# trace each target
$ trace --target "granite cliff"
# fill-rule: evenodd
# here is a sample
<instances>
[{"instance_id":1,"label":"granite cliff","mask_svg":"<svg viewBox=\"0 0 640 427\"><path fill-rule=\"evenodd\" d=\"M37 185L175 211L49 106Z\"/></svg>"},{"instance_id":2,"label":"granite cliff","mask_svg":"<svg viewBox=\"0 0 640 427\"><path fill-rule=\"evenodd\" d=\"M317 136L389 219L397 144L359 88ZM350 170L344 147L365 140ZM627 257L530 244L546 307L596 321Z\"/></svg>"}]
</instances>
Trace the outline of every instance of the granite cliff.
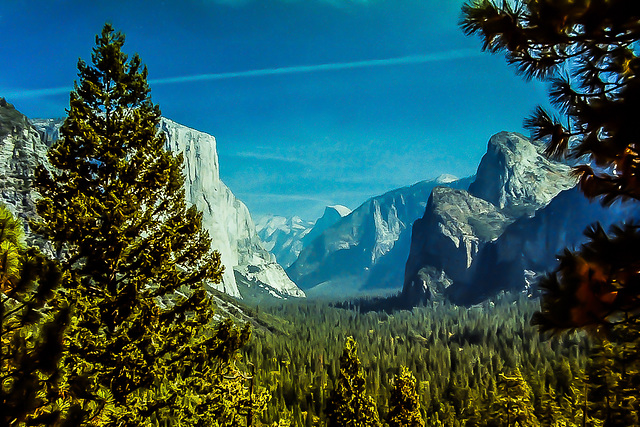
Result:
<instances>
[{"instance_id":1,"label":"granite cliff","mask_svg":"<svg viewBox=\"0 0 640 427\"><path fill-rule=\"evenodd\" d=\"M475 181L469 186L469 190L453 192L444 188L435 188L422 218L414 223L410 254L406 263L403 296L408 304L418 304L426 299L446 295L456 302L473 303L505 289L522 289L531 284L535 276L556 266L555 255L565 247L575 247L584 241L583 230L597 220L606 227L618 221L639 216L640 210L637 203L622 203L606 209L595 202L590 202L578 191L568 165L544 158L542 145L515 133L501 132L490 139L487 152L479 165Z\"/></svg>"},{"instance_id":2,"label":"granite cliff","mask_svg":"<svg viewBox=\"0 0 640 427\"><path fill-rule=\"evenodd\" d=\"M408 187L401 188L370 199L349 214L325 230L304 247L298 258L287 270L292 279L310 295L324 296L329 295L347 297L365 293L386 293L399 290L402 285L403 267L409 253L411 225L424 211L426 203L433 188L442 184L453 188L467 188L471 179L458 179L447 174L435 180L423 181Z\"/></svg>"},{"instance_id":3,"label":"granite cliff","mask_svg":"<svg viewBox=\"0 0 640 427\"><path fill-rule=\"evenodd\" d=\"M182 152L184 157L185 190L187 202L194 204L203 212L203 224L212 238L212 247L220 251L225 271L221 290L233 296L242 296L235 281L239 274L244 284L265 289L280 298L289 296L304 297L304 293L295 285L276 261L274 256L265 249L256 233L254 224L246 205L236 198L227 186L220 180L216 141L213 136L176 123L163 117L159 128L166 134L166 148L175 152Z\"/></svg>"},{"instance_id":4,"label":"granite cliff","mask_svg":"<svg viewBox=\"0 0 640 427\"><path fill-rule=\"evenodd\" d=\"M166 134L166 148L184 154L185 189L187 202L194 204L203 212L203 224L212 238L212 247L220 252L225 269L223 280L218 289L235 297L242 297L237 284L237 278L241 278L244 286L259 288L279 298L303 297L304 293L292 282L272 255L263 248L248 210L233 194L220 179L216 142L213 136L178 124L168 119L163 118L158 129ZM25 219L35 215L34 201L38 195L30 188L34 168L39 164L46 164L46 152L48 145L58 138L58 130L63 120L51 119L35 119L30 121L0 97L0 198L14 213Z\"/></svg>"},{"instance_id":5,"label":"granite cliff","mask_svg":"<svg viewBox=\"0 0 640 427\"><path fill-rule=\"evenodd\" d=\"M13 214L22 219L25 225L27 242L44 248L47 244L43 240L28 232L28 219L36 216L35 201L38 196L31 186L36 165L46 163L47 147L37 130L30 123L26 117L19 112L3 98L0 98L0 200Z\"/></svg>"}]
</instances>

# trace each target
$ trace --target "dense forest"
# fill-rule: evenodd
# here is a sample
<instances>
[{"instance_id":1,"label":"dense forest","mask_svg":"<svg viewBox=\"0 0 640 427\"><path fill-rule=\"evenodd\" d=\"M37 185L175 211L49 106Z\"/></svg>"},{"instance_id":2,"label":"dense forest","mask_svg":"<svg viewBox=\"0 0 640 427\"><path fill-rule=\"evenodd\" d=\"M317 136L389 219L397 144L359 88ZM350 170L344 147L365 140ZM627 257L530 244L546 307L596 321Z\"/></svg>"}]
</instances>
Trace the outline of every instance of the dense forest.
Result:
<instances>
[{"instance_id":1,"label":"dense forest","mask_svg":"<svg viewBox=\"0 0 640 427\"><path fill-rule=\"evenodd\" d=\"M540 299L528 293L501 294L479 305L464 307L437 300L411 310L361 312L357 303L293 302L249 308L235 302L246 323L218 317L208 285L221 281L221 261L202 225L202 214L185 203L181 157L163 149L164 134L157 132L161 109L150 100L146 69L137 55L129 58L121 50L125 37L107 24L97 37L90 63L78 61L79 79L71 93L68 116L47 156L53 168L39 167L33 178L38 214L26 227L49 241L47 249L26 246L24 224L0 207L0 425L105 426L171 425L206 426L462 426L640 426L640 272L640 225L633 221L606 231L596 224L587 231L587 244L560 254L558 268L539 281ZM636 56L640 34L640 7L635 1L528 1L498 4L482 0L464 6L461 26L467 34L480 34L486 51L503 52L525 77L552 81L552 102L566 117L565 123L539 108L527 123L537 138L548 140L548 156L592 159L574 169L584 193L607 204L619 199L640 201L637 113L640 109L640 61Z\"/></svg>"},{"instance_id":2,"label":"dense forest","mask_svg":"<svg viewBox=\"0 0 640 427\"><path fill-rule=\"evenodd\" d=\"M256 382L273 394L263 420L272 422L286 414L295 426L325 425L325 410L340 369L340 359L347 337L352 336L358 344L358 354L366 383L366 393L374 398L381 420L387 419L390 398L396 378L404 365L415 376L419 408L426 425L512 425L513 420L522 418L521 425L581 425L585 405L592 407L585 398L585 381L591 342L584 333L567 336L561 339L544 339L528 322L539 306L538 300L525 294L507 295L471 308L461 307L441 302L407 311L361 313L318 302L293 302L283 305L255 309L280 319L277 331L256 330L252 339L243 350L244 359L258 366ZM506 418L511 411L511 424Z\"/></svg>"}]
</instances>

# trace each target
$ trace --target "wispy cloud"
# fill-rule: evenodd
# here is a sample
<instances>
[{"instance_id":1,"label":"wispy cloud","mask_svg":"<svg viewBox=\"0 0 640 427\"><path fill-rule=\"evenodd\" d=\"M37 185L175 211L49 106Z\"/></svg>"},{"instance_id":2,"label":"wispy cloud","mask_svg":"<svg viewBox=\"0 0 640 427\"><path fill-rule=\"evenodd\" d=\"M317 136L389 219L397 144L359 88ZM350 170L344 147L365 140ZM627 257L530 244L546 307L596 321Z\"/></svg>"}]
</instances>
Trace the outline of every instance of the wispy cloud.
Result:
<instances>
[{"instance_id":1,"label":"wispy cloud","mask_svg":"<svg viewBox=\"0 0 640 427\"><path fill-rule=\"evenodd\" d=\"M353 5L365 5L369 4L376 3L376 0L317 0L318 3L323 3L330 4L335 6L342 7ZM229 6L243 6L256 0L209 0L213 3L216 3ZM306 1L304 0L281 0L282 2L289 3L293 3L297 1Z\"/></svg>"},{"instance_id":2,"label":"wispy cloud","mask_svg":"<svg viewBox=\"0 0 640 427\"><path fill-rule=\"evenodd\" d=\"M242 78L263 77L276 75L297 74L355 69L421 64L468 58L482 55L480 49L461 49L392 58L347 62L330 63L276 68L272 68L233 72L202 74L155 79L148 80L150 85L160 85L222 80ZM58 87L54 88L4 91L4 97L11 99L17 99L36 98L59 95L69 93L71 87Z\"/></svg>"},{"instance_id":3,"label":"wispy cloud","mask_svg":"<svg viewBox=\"0 0 640 427\"><path fill-rule=\"evenodd\" d=\"M40 98L50 96L55 96L59 95L68 94L71 90L71 86L67 87L47 88L44 89L14 90L2 90L2 96L9 100L16 99L27 99Z\"/></svg>"},{"instance_id":4,"label":"wispy cloud","mask_svg":"<svg viewBox=\"0 0 640 427\"><path fill-rule=\"evenodd\" d=\"M331 63L311 65L262 69L246 71L222 73L204 74L150 80L148 83L158 85L202 81L219 80L289 74L295 74L330 71L353 69L417 64L421 64L466 58L482 55L482 51L475 49L462 49L430 53L431 54L415 55L392 58L347 62Z\"/></svg>"},{"instance_id":5,"label":"wispy cloud","mask_svg":"<svg viewBox=\"0 0 640 427\"><path fill-rule=\"evenodd\" d=\"M260 160L270 160L283 162L290 163L294 163L304 165L308 165L311 161L297 157L292 157L284 156L276 154L266 153L248 152L236 152L228 153L229 156L251 159Z\"/></svg>"}]
</instances>

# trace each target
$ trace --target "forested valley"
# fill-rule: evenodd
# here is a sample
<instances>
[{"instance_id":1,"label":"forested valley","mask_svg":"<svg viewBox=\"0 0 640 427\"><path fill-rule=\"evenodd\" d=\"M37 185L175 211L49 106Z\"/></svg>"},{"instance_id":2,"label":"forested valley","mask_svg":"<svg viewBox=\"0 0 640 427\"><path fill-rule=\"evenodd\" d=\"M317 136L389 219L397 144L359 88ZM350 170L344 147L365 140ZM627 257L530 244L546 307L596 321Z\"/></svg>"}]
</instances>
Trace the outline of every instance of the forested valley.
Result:
<instances>
[{"instance_id":1,"label":"forested valley","mask_svg":"<svg viewBox=\"0 0 640 427\"><path fill-rule=\"evenodd\" d=\"M0 426L326 426L330 427L427 426L640 426L640 225L633 219L607 231L595 224L586 231L586 243L558 254L558 268L541 277L532 289L501 293L475 306L457 306L437 298L409 310L365 311L363 301L338 302L293 300L248 307L214 290L224 272L221 258L202 222L203 214L185 201L183 156L165 149L165 135L158 131L161 109L151 101L146 68L139 57L123 54L124 36L107 23L97 37L90 62L78 61L78 80L70 94L68 115L47 155L49 162L22 176L20 183L38 193L32 218L17 219L7 207L0 207ZM628 0L573 1L523 0L514 8L510 2L473 1L462 7L462 31L483 37L485 51L507 51L507 59L526 77L552 81L551 101L566 117L566 124L539 107L526 123L535 138L547 140L547 156L590 159L573 170L585 195L608 205L617 200L640 201L640 148L636 114L640 109L638 41L640 37L640 5ZM33 130L24 117L0 97L2 141L19 142ZM35 233L44 245L28 244L26 232Z\"/></svg>"},{"instance_id":2,"label":"forested valley","mask_svg":"<svg viewBox=\"0 0 640 427\"><path fill-rule=\"evenodd\" d=\"M256 365L256 383L268 389L272 396L264 417L265 421L277 420L286 414L296 426L325 425L324 411L340 370L340 356L347 337L352 335L358 345L358 355L366 384L366 394L374 398L381 420L387 419L394 380L404 365L415 377L419 409L426 425L462 426L467 425L512 425L516 419L523 425L582 425L585 409L595 411L595 404L585 395L588 370L594 366L588 356L593 343L583 332L557 339L544 339L528 321L539 306L537 299L525 294L504 294L494 300L468 308L440 302L406 311L360 313L356 310L337 308L326 302L293 302L279 306L254 308L263 316L268 316L272 331L259 328L242 352L244 359ZM593 418L589 416L587 425L592 425Z\"/></svg>"}]
</instances>

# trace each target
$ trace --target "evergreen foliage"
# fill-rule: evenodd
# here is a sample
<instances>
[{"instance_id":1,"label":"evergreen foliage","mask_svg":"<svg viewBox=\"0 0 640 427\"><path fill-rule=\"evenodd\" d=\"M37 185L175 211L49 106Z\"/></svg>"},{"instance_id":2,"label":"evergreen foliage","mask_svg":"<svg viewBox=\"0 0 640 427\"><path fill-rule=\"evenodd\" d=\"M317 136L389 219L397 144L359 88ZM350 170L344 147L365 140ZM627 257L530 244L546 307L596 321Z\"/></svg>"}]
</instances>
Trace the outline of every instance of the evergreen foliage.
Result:
<instances>
[{"instance_id":1,"label":"evergreen foliage","mask_svg":"<svg viewBox=\"0 0 640 427\"><path fill-rule=\"evenodd\" d=\"M532 400L532 390L522 376L520 371L517 367L511 375L503 374L499 375L497 384L498 396L494 404L492 412L492 421L498 426L529 426L539 424L534 412ZM544 408L546 413L549 408Z\"/></svg>"},{"instance_id":2,"label":"evergreen foliage","mask_svg":"<svg viewBox=\"0 0 640 427\"><path fill-rule=\"evenodd\" d=\"M548 140L547 155L558 158L566 157L578 160L574 173L584 194L591 199L599 198L605 206L618 200L636 203L640 200L640 144L640 131L635 120L640 109L640 62L638 44L640 37L640 2L624 0L523 0L498 4L488 0L478 0L464 4L461 25L466 34L479 34L483 40L483 49L493 52L506 51L507 60L527 78L537 78L551 83L550 98L565 118L555 118L539 106L525 124L536 138ZM625 224L613 227L608 234L597 223L584 232L589 240L576 251L566 250L559 257L559 267L539 283L543 293L540 311L532 318L541 331L563 331L568 329L585 328L598 332L616 345L600 344L588 374L588 403L583 406L583 425L593 417L596 425L638 425L638 371L637 352L640 303L640 225L632 219Z\"/></svg>"},{"instance_id":3,"label":"evergreen foliage","mask_svg":"<svg viewBox=\"0 0 640 427\"><path fill-rule=\"evenodd\" d=\"M268 388L273 397L260 421L269 424L285 414L291 414L292 426L326 426L328 401L333 395L341 368L340 357L344 351L344 335L352 335L358 344L358 356L367 394L375 400L380 420L388 420L393 406L391 397L400 366L404 365L415 377L419 410L426 426L491 426L492 415L499 397L498 385L500 374L512 374L517 367L531 392L530 399L539 426L551 406L558 409L554 426L581 426L584 403L584 377L590 342L584 334L570 335L546 342L526 320L540 307L538 301L523 295L504 295L471 308L431 302L424 307L390 313L365 313L335 308L326 303L313 301L295 301L271 307L261 306L258 312L248 312L270 328L255 328L252 340L241 350L256 366L256 383Z\"/></svg>"},{"instance_id":4,"label":"evergreen foliage","mask_svg":"<svg viewBox=\"0 0 640 427\"><path fill-rule=\"evenodd\" d=\"M405 366L401 366L401 371L395 378L389 401L389 412L386 419L389 427L424 427L424 422L420 410L419 399L416 388L416 380L414 376Z\"/></svg>"},{"instance_id":5,"label":"evergreen foliage","mask_svg":"<svg viewBox=\"0 0 640 427\"><path fill-rule=\"evenodd\" d=\"M211 241L201 222L202 215L194 206L186 207L183 186L182 157L164 149L164 134L157 131L161 111L150 100L146 69L136 54L130 59L121 51L125 37L107 24L97 37L90 64L78 61L79 79L71 93L68 115L60 130L61 137L47 153L53 169L37 168L35 186L42 196L36 206L41 219L34 228L52 242L60 261L62 277L58 298L69 306L71 315L65 338L67 349L63 359L67 387L87 423L98 425L142 425L173 421L186 425L241 425L239 420L254 402L237 367L237 351L249 338L249 328L239 329L230 323L214 324L212 305L204 286L206 282L220 282L222 271L219 254L210 249ZM256 409L261 411L265 397L260 395Z\"/></svg>"},{"instance_id":6,"label":"evergreen foliage","mask_svg":"<svg viewBox=\"0 0 640 427\"><path fill-rule=\"evenodd\" d=\"M62 336L68 319L68 309L58 306L53 299L53 293L59 282L60 273L55 263L49 261L34 249L25 248L23 225L4 206L0 206L0 418L0 424L4 426L63 424L68 426L77 425L74 421L77 408L69 406L69 401L65 399L60 383L62 373L59 362L64 349Z\"/></svg>"},{"instance_id":7,"label":"evergreen foliage","mask_svg":"<svg viewBox=\"0 0 640 427\"><path fill-rule=\"evenodd\" d=\"M366 381L361 370L361 365L357 353L357 344L353 337L348 337L345 343L343 353L340 359L340 370L337 377L333 392L328 401L326 412L329 427L377 427L381 426L375 402L371 397L366 394Z\"/></svg>"},{"instance_id":8,"label":"evergreen foliage","mask_svg":"<svg viewBox=\"0 0 640 427\"><path fill-rule=\"evenodd\" d=\"M488 0L477 0L464 5L461 25L466 34L479 34L483 40L483 49L493 52L505 51L508 62L515 65L526 78L537 78L551 83L551 102L566 116L566 121L553 117L540 106L524 124L532 130L533 137L548 140L547 154L554 157L569 157L582 160L574 169L581 189L588 198L601 197L602 203L608 205L617 200L640 200L640 182L638 178L640 159L638 143L640 136L636 120L640 105L638 42L640 38L640 5L634 1L523 0L498 4ZM640 236L637 225L631 223L615 228L610 237L597 225L586 232L591 242L576 252L567 251L561 256L559 268L540 285L545 291L541 313L535 319L542 330L607 326L622 314L636 312L640 305L640 251Z\"/></svg>"}]
</instances>

